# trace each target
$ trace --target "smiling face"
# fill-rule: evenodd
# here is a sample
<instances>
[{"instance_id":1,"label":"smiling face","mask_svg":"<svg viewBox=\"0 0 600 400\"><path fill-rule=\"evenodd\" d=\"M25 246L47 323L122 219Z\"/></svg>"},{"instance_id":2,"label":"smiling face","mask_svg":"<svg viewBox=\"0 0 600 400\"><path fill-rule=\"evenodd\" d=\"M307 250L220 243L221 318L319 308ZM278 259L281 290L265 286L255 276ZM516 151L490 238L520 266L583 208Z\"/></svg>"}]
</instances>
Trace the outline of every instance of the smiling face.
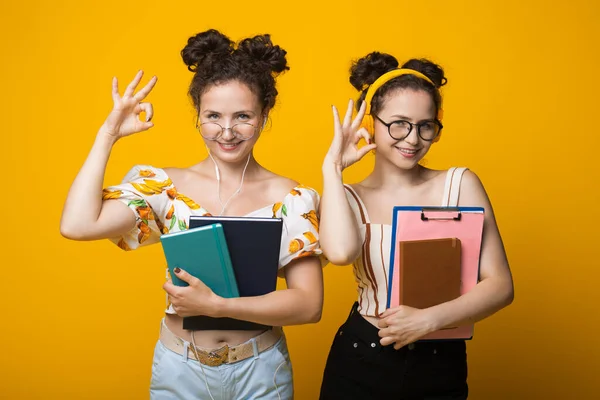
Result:
<instances>
[{"instance_id":1,"label":"smiling face","mask_svg":"<svg viewBox=\"0 0 600 400\"><path fill-rule=\"evenodd\" d=\"M377 157L383 157L396 166L403 169L411 169L419 163L430 149L432 141L426 141L419 137L416 125L405 138L398 140L391 137L386 126L381 121L388 123L401 120L417 124L434 120L436 115L436 109L430 94L422 90L406 89L398 89L387 94L380 109L376 114L379 119L374 117L374 138L377 145Z\"/></svg>"},{"instance_id":2,"label":"smiling face","mask_svg":"<svg viewBox=\"0 0 600 400\"><path fill-rule=\"evenodd\" d=\"M198 125L204 140L212 155L224 162L235 163L243 162L247 159L260 135L267 114L263 109L257 96L250 90L248 86L238 81L235 80L212 86L201 95ZM218 135L220 131L219 124L223 129L222 133Z\"/></svg>"}]
</instances>

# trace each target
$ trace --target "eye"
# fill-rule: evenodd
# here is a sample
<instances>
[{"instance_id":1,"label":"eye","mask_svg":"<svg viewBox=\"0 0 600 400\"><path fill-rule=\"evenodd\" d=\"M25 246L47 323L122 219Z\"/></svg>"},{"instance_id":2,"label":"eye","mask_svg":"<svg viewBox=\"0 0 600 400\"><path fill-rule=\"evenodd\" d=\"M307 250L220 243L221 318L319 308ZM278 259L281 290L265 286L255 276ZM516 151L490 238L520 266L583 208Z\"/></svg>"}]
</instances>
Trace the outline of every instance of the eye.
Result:
<instances>
[{"instance_id":1,"label":"eye","mask_svg":"<svg viewBox=\"0 0 600 400\"><path fill-rule=\"evenodd\" d=\"M238 119L245 121L249 120L251 118L248 114L242 113L238 115Z\"/></svg>"},{"instance_id":2,"label":"eye","mask_svg":"<svg viewBox=\"0 0 600 400\"><path fill-rule=\"evenodd\" d=\"M392 123L393 125L403 129L410 129L410 123L407 121L401 120L397 120L399 121L395 121Z\"/></svg>"},{"instance_id":3,"label":"eye","mask_svg":"<svg viewBox=\"0 0 600 400\"><path fill-rule=\"evenodd\" d=\"M433 131L433 123L431 122L426 122L421 125L421 129L426 131L428 132Z\"/></svg>"},{"instance_id":4,"label":"eye","mask_svg":"<svg viewBox=\"0 0 600 400\"><path fill-rule=\"evenodd\" d=\"M215 121L213 120L217 120L219 119L219 115L215 113L210 113L212 114L208 114L207 118L210 120Z\"/></svg>"}]
</instances>

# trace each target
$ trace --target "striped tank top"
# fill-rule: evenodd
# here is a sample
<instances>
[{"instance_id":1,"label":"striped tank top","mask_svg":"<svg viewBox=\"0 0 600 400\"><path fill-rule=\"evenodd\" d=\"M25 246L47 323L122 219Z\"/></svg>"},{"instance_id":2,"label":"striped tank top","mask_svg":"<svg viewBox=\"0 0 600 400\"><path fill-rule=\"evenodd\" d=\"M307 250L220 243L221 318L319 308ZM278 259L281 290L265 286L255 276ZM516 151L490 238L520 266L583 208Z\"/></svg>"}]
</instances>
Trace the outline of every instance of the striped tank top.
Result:
<instances>
[{"instance_id":1,"label":"striped tank top","mask_svg":"<svg viewBox=\"0 0 600 400\"><path fill-rule=\"evenodd\" d=\"M391 241L391 225L377 224L371 223L365 205L354 190L348 185L344 185L346 190L346 196L358 222L362 243L362 248L358 257L353 263L353 271L358 287L358 310L361 315L376 317L385 311L387 302L388 288L388 278L390 261ZM457 206L460 190L460 184L465 168L452 168L448 169L441 206Z\"/></svg>"}]
</instances>

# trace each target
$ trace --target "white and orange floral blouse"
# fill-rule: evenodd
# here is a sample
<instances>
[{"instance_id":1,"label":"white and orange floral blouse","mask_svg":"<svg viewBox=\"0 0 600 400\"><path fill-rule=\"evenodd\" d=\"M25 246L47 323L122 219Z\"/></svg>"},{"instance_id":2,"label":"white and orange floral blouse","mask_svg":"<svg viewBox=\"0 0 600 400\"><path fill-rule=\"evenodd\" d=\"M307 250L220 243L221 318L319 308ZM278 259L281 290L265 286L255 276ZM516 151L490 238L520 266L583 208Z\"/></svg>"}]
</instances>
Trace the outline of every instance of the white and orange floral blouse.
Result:
<instances>
[{"instance_id":1,"label":"white and orange floral blouse","mask_svg":"<svg viewBox=\"0 0 600 400\"><path fill-rule=\"evenodd\" d=\"M133 250L139 247L158 242L161 235L188 229L190 215L210 215L205 209L183 194L178 192L172 181L163 169L145 165L136 165L127 173L121 184L106 188L103 192L103 200L118 199L128 206L136 215L136 226L127 233L111 240L124 250ZM284 267L292 261L307 256L322 256L318 240L318 219L317 214L319 195L315 190L299 184L294 188L279 202L251 212L246 217L261 217L282 218L283 222L279 267ZM175 313L169 305L167 312Z\"/></svg>"}]
</instances>

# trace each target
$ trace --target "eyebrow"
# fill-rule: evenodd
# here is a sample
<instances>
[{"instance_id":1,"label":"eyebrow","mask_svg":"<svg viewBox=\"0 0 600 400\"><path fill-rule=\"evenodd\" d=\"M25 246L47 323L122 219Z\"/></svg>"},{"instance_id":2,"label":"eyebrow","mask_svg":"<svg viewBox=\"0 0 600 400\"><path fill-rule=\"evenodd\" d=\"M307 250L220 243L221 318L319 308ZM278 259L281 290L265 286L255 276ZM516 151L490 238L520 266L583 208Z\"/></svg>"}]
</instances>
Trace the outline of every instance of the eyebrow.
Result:
<instances>
[{"instance_id":1,"label":"eyebrow","mask_svg":"<svg viewBox=\"0 0 600 400\"><path fill-rule=\"evenodd\" d=\"M398 120L399 119L410 120L412 119L403 115L397 114L390 116L390 118Z\"/></svg>"},{"instance_id":2,"label":"eyebrow","mask_svg":"<svg viewBox=\"0 0 600 400\"><path fill-rule=\"evenodd\" d=\"M254 111L250 110L241 110L233 113L234 115L239 114L243 114L243 113L247 114L256 115L256 114ZM207 113L212 113L221 115L222 113L218 111L208 109L201 112L204 114Z\"/></svg>"},{"instance_id":3,"label":"eyebrow","mask_svg":"<svg viewBox=\"0 0 600 400\"><path fill-rule=\"evenodd\" d=\"M395 121L400 120L406 120L411 122L414 121L410 118L403 115L395 114L396 115L392 115L390 118ZM430 122L435 120L435 118L428 118L430 119L425 119L417 121L415 122L417 123Z\"/></svg>"}]
</instances>

